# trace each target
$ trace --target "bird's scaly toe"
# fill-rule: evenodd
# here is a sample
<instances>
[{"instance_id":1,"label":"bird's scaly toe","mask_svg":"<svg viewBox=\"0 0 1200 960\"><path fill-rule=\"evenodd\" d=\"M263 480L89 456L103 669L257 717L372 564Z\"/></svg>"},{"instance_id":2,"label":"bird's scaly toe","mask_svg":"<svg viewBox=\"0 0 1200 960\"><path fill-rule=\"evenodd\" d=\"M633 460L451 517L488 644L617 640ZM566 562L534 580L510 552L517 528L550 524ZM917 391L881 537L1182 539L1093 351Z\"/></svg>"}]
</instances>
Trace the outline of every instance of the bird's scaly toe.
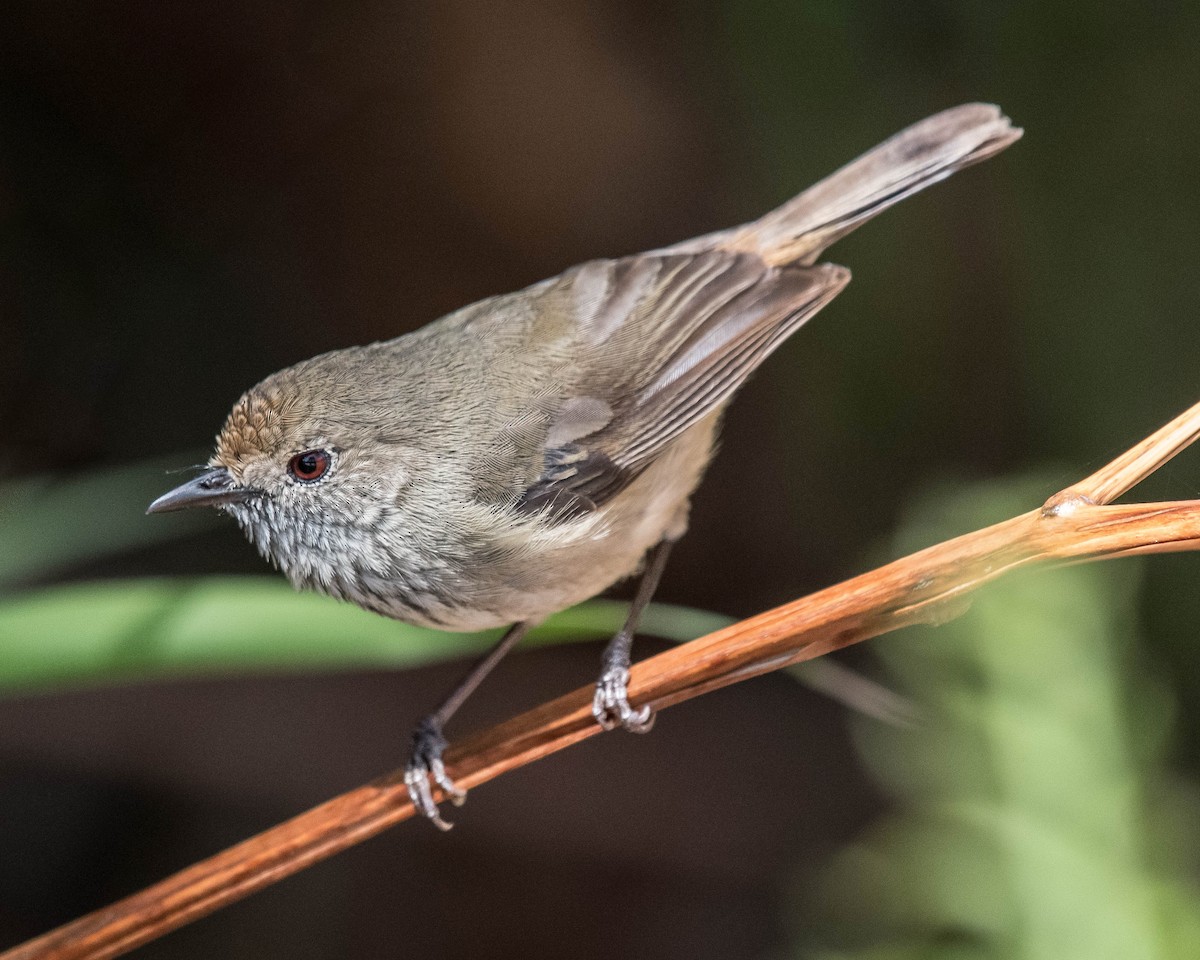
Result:
<instances>
[{"instance_id":1,"label":"bird's scaly toe","mask_svg":"<svg viewBox=\"0 0 1200 960\"><path fill-rule=\"evenodd\" d=\"M453 824L442 817L433 796L432 784L436 784L455 806L461 806L466 798L466 791L458 787L447 773L442 757L447 745L439 724L427 718L418 725L413 734L411 755L405 770L405 782L409 796L416 810L437 827L444 831L451 829Z\"/></svg>"},{"instance_id":2,"label":"bird's scaly toe","mask_svg":"<svg viewBox=\"0 0 1200 960\"><path fill-rule=\"evenodd\" d=\"M653 727L655 716L648 705L636 710L630 705L627 694L629 671L622 667L610 667L603 672L597 683L592 711L597 722L606 730L622 728L629 732L646 733Z\"/></svg>"}]
</instances>

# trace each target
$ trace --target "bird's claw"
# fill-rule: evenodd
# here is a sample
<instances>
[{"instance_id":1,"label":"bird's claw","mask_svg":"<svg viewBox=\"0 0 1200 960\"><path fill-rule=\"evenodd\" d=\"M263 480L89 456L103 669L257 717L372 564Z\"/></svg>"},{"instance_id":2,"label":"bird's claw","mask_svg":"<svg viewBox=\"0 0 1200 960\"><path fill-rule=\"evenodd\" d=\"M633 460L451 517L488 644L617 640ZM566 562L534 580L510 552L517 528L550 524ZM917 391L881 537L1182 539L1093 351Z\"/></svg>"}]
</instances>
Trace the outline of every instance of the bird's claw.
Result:
<instances>
[{"instance_id":1,"label":"bird's claw","mask_svg":"<svg viewBox=\"0 0 1200 960\"><path fill-rule=\"evenodd\" d=\"M648 705L636 710L628 702L627 689L630 674L626 667L614 666L605 669L597 683L592 708L593 715L603 729L612 730L619 727L633 733L647 733L654 724L655 715Z\"/></svg>"},{"instance_id":2,"label":"bird's claw","mask_svg":"<svg viewBox=\"0 0 1200 960\"><path fill-rule=\"evenodd\" d=\"M405 783L410 798L416 810L442 831L452 829L453 824L441 817L437 804L433 798L432 784L436 784L442 791L445 798L456 806L461 806L467 797L466 791L458 787L446 772L442 756L447 745L439 724L427 718L418 725L413 734L411 756L405 770Z\"/></svg>"}]
</instances>

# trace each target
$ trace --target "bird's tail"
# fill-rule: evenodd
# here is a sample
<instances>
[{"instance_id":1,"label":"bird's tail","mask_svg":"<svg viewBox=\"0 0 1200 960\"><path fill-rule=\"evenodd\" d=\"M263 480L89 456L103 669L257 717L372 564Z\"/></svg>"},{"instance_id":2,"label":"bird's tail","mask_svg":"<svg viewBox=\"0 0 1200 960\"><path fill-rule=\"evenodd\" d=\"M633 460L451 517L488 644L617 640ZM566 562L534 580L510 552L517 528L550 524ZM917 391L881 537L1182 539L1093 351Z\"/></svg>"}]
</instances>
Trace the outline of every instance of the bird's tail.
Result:
<instances>
[{"instance_id":1,"label":"bird's tail","mask_svg":"<svg viewBox=\"0 0 1200 960\"><path fill-rule=\"evenodd\" d=\"M680 246L704 245L754 252L773 265L814 263L826 247L894 204L968 166L994 156L1023 135L994 104L965 104L936 114L908 127L753 223L699 239Z\"/></svg>"}]
</instances>

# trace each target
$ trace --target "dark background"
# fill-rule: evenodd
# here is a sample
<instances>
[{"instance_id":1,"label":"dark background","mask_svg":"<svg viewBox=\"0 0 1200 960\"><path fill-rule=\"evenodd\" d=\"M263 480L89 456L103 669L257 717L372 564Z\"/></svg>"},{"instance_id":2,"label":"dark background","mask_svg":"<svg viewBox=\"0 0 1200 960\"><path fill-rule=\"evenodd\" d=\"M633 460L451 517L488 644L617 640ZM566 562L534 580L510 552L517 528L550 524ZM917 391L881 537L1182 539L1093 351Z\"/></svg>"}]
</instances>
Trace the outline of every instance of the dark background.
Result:
<instances>
[{"instance_id":1,"label":"dark background","mask_svg":"<svg viewBox=\"0 0 1200 960\"><path fill-rule=\"evenodd\" d=\"M326 349L398 335L472 300L533 282L584 259L645 249L754 217L908 123L965 100L997 101L1027 133L1013 149L890 212L830 252L856 272L850 289L768 363L730 411L722 451L696 501L692 531L669 566L660 598L735 615L750 614L862 570L911 497L937 479L999 476L1047 465L1066 485L1196 400L1200 187L1195 176L1200 100L1200 6L1188 3L725 2L347 2L8 2L0 19L0 477L88 471L164 453L193 463L242 389L278 368ZM769 677L671 711L650 738L606 737L477 792L450 837L412 824L145 949L145 957L458 955L770 957L793 938L780 890L866 824L882 803L855 760L837 707L785 677ZM192 681L15 699L0 705L0 944L12 943L116 897L400 762L409 723L462 668L453 664L402 674ZM1181 769L1194 769L1200 724L1194 559L1159 559L1147 569L1141 634L1180 702L1174 753ZM63 574L67 577L264 571L232 525L215 520L203 535ZM596 647L515 656L463 719L465 728L578 685L594 672ZM1195 465L1183 460L1150 484L1152 495L1196 496Z\"/></svg>"}]
</instances>

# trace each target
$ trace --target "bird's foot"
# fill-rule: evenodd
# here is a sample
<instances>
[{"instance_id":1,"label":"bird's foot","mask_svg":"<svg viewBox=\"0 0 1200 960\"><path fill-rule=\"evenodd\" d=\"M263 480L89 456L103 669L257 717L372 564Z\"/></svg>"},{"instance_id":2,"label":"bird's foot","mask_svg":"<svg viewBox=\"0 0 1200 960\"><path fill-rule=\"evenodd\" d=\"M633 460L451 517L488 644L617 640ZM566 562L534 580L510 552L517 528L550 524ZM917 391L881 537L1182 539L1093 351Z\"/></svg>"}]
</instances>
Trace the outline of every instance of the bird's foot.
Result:
<instances>
[{"instance_id":1,"label":"bird's foot","mask_svg":"<svg viewBox=\"0 0 1200 960\"><path fill-rule=\"evenodd\" d=\"M597 683L592 708L593 715L603 729L611 730L619 727L633 733L646 733L652 728L655 718L653 711L647 705L636 711L628 702L627 691L629 672L627 666L613 665L605 668Z\"/></svg>"},{"instance_id":2,"label":"bird's foot","mask_svg":"<svg viewBox=\"0 0 1200 960\"><path fill-rule=\"evenodd\" d=\"M447 743L442 733L441 724L431 717L427 717L418 724L412 735L412 751L405 772L405 782L409 796L416 810L442 831L451 829L453 824L443 819L433 798L432 783L441 788L445 798L456 806L461 806L466 798L466 791L458 787L448 775L442 759Z\"/></svg>"}]
</instances>

